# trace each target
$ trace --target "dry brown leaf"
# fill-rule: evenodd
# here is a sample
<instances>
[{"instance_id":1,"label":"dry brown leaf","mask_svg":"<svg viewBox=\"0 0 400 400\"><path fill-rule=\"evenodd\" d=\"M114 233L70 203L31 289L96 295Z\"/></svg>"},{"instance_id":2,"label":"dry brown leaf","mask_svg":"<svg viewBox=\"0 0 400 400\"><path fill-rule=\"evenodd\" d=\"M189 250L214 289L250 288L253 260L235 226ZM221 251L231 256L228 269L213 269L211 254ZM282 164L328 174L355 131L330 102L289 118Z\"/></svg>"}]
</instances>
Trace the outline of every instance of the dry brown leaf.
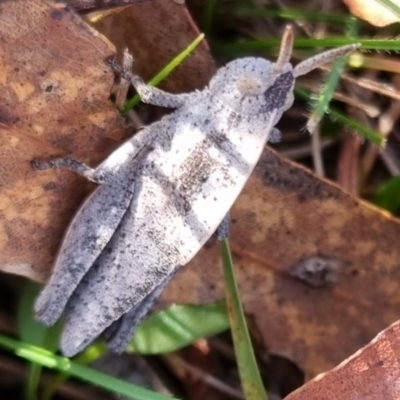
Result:
<instances>
[{"instance_id":1,"label":"dry brown leaf","mask_svg":"<svg viewBox=\"0 0 400 400\"><path fill-rule=\"evenodd\" d=\"M192 19L185 5L173 1L153 0L117 10L94 24L95 28L105 35L116 45L119 56L127 47L134 58L134 72L146 79L153 77L158 72L170 61L189 45L200 33ZM173 92L180 93L195 89L201 89L208 83L209 77L215 73L215 64L209 52L207 42L203 40L195 51L160 85L163 89Z\"/></svg>"},{"instance_id":2,"label":"dry brown leaf","mask_svg":"<svg viewBox=\"0 0 400 400\"><path fill-rule=\"evenodd\" d=\"M38 173L32 170L29 163L34 158L44 159L53 156L71 155L90 164L101 161L125 134L124 121L108 98L115 77L104 61L114 52L111 44L63 5L37 0L19 0L0 3L0 88L0 146L1 152L0 219L0 270L20 274L38 280L46 278L64 230L85 194L92 186L72 173L50 171Z\"/></svg>"},{"instance_id":3,"label":"dry brown leaf","mask_svg":"<svg viewBox=\"0 0 400 400\"><path fill-rule=\"evenodd\" d=\"M363 346L379 332L400 317L400 270L399 266L400 250L398 243L400 236L400 225L398 220L360 200L349 195L333 184L316 176L301 166L280 158L272 149L266 149L256 169L232 210L231 242L239 285L246 313L253 318L267 346L271 351L288 357L304 370L308 379L335 366ZM207 302L224 297L219 244L210 242L188 266L182 268L163 296L164 302ZM305 277L306 281L293 277L295 273Z\"/></svg>"},{"instance_id":4,"label":"dry brown leaf","mask_svg":"<svg viewBox=\"0 0 400 400\"><path fill-rule=\"evenodd\" d=\"M334 369L317 377L285 398L285 400L304 400L315 399L334 400L338 399L345 400L398 400L400 396L400 321L398 321L374 338L372 342Z\"/></svg>"},{"instance_id":5,"label":"dry brown leaf","mask_svg":"<svg viewBox=\"0 0 400 400\"><path fill-rule=\"evenodd\" d=\"M357 17L367 21L371 24L380 27L388 25L397 22L400 20L399 16L388 8L383 5L377 0L343 0L345 4L349 7L350 12ZM394 5L400 6L400 0L390 0Z\"/></svg>"}]
</instances>

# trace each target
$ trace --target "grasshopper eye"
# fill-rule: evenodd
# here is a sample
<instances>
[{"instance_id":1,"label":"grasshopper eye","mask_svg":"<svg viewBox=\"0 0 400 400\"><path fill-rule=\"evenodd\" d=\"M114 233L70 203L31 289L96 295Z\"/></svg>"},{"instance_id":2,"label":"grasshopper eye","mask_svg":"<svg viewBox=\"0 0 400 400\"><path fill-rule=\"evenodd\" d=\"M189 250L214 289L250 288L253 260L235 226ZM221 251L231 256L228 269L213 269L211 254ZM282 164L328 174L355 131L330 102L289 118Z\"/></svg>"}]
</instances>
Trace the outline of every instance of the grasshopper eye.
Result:
<instances>
[{"instance_id":1,"label":"grasshopper eye","mask_svg":"<svg viewBox=\"0 0 400 400\"><path fill-rule=\"evenodd\" d=\"M266 112L278 109L286 108L288 103L288 99L290 96L293 97L292 92L294 84L294 77L292 72L289 71L278 76L274 83L266 90L264 94L266 107ZM289 105L291 105L292 99Z\"/></svg>"},{"instance_id":2,"label":"grasshopper eye","mask_svg":"<svg viewBox=\"0 0 400 400\"><path fill-rule=\"evenodd\" d=\"M236 84L239 91L243 96L256 96L262 94L265 89L265 86L260 78L254 75L246 74L247 75L242 75L238 77Z\"/></svg>"}]
</instances>

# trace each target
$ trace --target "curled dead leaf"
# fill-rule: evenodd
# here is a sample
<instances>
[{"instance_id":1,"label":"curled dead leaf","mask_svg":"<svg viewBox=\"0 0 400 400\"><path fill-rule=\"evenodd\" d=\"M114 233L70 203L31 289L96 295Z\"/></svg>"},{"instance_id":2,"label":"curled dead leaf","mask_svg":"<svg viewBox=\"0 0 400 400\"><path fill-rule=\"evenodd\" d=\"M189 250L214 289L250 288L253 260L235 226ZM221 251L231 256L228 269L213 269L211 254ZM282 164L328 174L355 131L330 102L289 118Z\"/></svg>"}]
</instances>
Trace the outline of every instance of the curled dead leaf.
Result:
<instances>
[{"instance_id":1,"label":"curled dead leaf","mask_svg":"<svg viewBox=\"0 0 400 400\"><path fill-rule=\"evenodd\" d=\"M354 400L358 399L369 400L383 399L388 400L396 400L400 398L400 388L398 383L400 379L400 321L397 321L378 335L366 346L329 372L320 375L285 398L285 400L304 400L315 399L334 400L338 399L349 400Z\"/></svg>"},{"instance_id":2,"label":"curled dead leaf","mask_svg":"<svg viewBox=\"0 0 400 400\"><path fill-rule=\"evenodd\" d=\"M400 19L398 15L385 6L378 0L343 0L345 4L349 7L350 12L355 16L364 20L368 21L370 24L381 27L397 22L399 22ZM392 3L400 7L400 0L391 0Z\"/></svg>"}]
</instances>

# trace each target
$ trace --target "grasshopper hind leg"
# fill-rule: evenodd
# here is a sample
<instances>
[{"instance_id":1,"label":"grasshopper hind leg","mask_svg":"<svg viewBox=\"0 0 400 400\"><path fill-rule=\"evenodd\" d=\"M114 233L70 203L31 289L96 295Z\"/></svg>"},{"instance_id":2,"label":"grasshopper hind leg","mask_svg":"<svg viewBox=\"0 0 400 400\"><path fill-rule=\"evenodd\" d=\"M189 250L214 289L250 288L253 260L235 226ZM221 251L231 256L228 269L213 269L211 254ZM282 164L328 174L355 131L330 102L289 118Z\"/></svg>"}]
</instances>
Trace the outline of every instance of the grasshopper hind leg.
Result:
<instances>
[{"instance_id":1,"label":"grasshopper hind leg","mask_svg":"<svg viewBox=\"0 0 400 400\"><path fill-rule=\"evenodd\" d=\"M153 306L164 289L172 279L175 273L172 273L166 277L164 281L159 284L156 288L141 301L137 304L128 312L115 321L111 325L104 333L109 349L113 352L119 354L123 352L129 344L132 339L135 332L138 327Z\"/></svg>"}]
</instances>

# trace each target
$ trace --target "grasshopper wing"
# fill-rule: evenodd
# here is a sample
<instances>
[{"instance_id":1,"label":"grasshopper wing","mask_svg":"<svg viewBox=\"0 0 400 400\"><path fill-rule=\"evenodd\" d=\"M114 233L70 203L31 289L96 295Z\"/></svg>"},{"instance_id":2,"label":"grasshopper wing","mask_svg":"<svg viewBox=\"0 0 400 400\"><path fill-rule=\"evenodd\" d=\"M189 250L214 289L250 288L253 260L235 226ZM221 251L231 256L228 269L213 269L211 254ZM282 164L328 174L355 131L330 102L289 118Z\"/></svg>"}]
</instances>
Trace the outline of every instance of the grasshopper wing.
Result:
<instances>
[{"instance_id":1,"label":"grasshopper wing","mask_svg":"<svg viewBox=\"0 0 400 400\"><path fill-rule=\"evenodd\" d=\"M106 330L105 334L108 346L114 353L121 353L125 350L132 338L134 333L138 327L138 326L146 316L162 292L174 276L174 272L165 278L155 289L128 312L121 317L116 321Z\"/></svg>"},{"instance_id":2,"label":"grasshopper wing","mask_svg":"<svg viewBox=\"0 0 400 400\"><path fill-rule=\"evenodd\" d=\"M74 355L90 343L115 321L126 315L128 319L116 331L113 349L121 351L136 326L141 320L172 276L179 265L172 249L169 253L163 246L153 242L151 235L157 224L157 216L143 215L138 211L138 199L143 197L135 191L135 197L110 241L102 253L79 284L69 300L66 307L64 328L61 343L63 353L68 356Z\"/></svg>"},{"instance_id":3,"label":"grasshopper wing","mask_svg":"<svg viewBox=\"0 0 400 400\"><path fill-rule=\"evenodd\" d=\"M53 325L61 314L68 300L84 276L107 245L122 219L132 199L134 191L134 174L124 179L116 179L102 185L87 199L73 220L66 234L55 264L54 271L48 283L41 293L35 304L35 310L38 319L47 325Z\"/></svg>"}]
</instances>

